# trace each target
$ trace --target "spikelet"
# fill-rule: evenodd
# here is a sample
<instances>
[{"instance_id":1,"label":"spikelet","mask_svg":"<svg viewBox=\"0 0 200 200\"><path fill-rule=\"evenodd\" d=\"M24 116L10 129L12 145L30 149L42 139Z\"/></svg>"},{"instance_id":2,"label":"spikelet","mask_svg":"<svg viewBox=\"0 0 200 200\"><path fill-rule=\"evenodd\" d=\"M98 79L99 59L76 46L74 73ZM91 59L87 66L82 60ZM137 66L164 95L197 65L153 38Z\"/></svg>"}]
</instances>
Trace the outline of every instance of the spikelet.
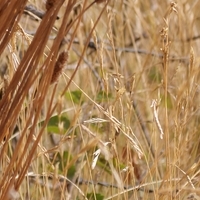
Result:
<instances>
[{"instance_id":1,"label":"spikelet","mask_svg":"<svg viewBox=\"0 0 200 200\"><path fill-rule=\"evenodd\" d=\"M56 1L57 0L47 0L46 3L46 9L47 11L53 7Z\"/></svg>"},{"instance_id":2,"label":"spikelet","mask_svg":"<svg viewBox=\"0 0 200 200\"><path fill-rule=\"evenodd\" d=\"M59 56L54 67L53 76L52 74L51 84L52 84L57 81L57 80L62 72L63 67L64 68L66 61L67 63L68 57L68 52L64 51L63 51Z\"/></svg>"}]
</instances>

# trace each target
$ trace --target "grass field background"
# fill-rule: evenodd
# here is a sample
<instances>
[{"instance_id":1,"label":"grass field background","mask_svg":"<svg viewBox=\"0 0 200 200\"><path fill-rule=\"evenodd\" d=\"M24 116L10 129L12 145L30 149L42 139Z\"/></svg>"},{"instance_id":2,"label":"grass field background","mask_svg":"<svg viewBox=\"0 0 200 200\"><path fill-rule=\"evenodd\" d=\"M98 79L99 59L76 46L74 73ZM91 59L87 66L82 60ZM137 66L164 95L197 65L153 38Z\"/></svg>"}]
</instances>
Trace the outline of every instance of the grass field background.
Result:
<instances>
[{"instance_id":1,"label":"grass field background","mask_svg":"<svg viewBox=\"0 0 200 200\"><path fill-rule=\"evenodd\" d=\"M1 81L0 121L1 161L0 195L1 199L86 199L94 200L123 199L200 199L199 176L200 127L199 122L200 91L199 80L200 71L199 64L200 12L199 14L200 3L196 0L178 1L174 2L154 0L145 1L125 0L92 1L88 0L49 1L45 2L36 0L29 1L21 0L16 5L3 0L0 4L0 18L4 19L0 25ZM34 10L46 13L42 19L26 8L23 12L25 5L34 6Z\"/></svg>"}]
</instances>

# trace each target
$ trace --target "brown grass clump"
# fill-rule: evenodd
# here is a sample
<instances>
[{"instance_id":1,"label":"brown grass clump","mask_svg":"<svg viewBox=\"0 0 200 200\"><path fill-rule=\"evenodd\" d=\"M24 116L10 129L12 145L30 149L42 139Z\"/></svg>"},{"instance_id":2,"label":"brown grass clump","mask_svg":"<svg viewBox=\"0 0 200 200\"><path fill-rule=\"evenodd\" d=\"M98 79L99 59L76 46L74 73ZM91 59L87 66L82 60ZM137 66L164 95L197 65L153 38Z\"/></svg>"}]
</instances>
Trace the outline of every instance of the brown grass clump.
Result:
<instances>
[{"instance_id":1,"label":"brown grass clump","mask_svg":"<svg viewBox=\"0 0 200 200\"><path fill-rule=\"evenodd\" d=\"M76 29L72 30L73 23L77 27L85 10L78 16L78 18L70 23L70 28L67 26L69 15L73 8L76 2L71 0L67 3L62 22L61 23L56 36L48 52L45 50L59 10L65 1L57 1L55 4L51 2L51 6L53 9L48 8L46 13L43 17L41 22L31 42L20 61L16 63L15 67L13 66L16 70L10 78L11 80L2 97L0 104L1 113L0 120L1 133L0 140L2 142L0 158L3 164L1 167L0 193L1 199L14 198L19 195L17 192L30 166L39 142L45 129L47 123L56 108L56 102L52 102L55 96L56 86L52 91L49 104L47 104L47 111L43 117L45 122L43 124L39 129L38 124L43 114L42 115L43 106L49 90L50 84L56 81L67 59L68 55L66 52L62 52L59 56L57 62L56 61L60 46L66 34L71 30L74 36L76 33ZM26 4L26 1L21 1L16 4L12 3L8 4L1 4L1 15L2 19L7 19L7 21L3 21L0 28L2 33L1 38L2 38L0 46L2 52L9 43L18 32L17 26L19 21L22 16L23 10ZM16 124L18 129L17 136L17 142L13 150L9 153L10 155L8 159L7 155L9 150L10 139L16 128ZM15 45L19 45L15 43L11 43L14 57L18 60L17 52ZM8 69L10 76L13 69ZM68 86L63 90L63 94L67 90ZM48 7L50 3L48 0ZM77 19L79 22L75 23ZM73 42L73 36L71 40Z\"/></svg>"},{"instance_id":2,"label":"brown grass clump","mask_svg":"<svg viewBox=\"0 0 200 200\"><path fill-rule=\"evenodd\" d=\"M199 2L190 0L183 2L150 1L80 0L68 0L27 1L23 0L15 1L1 0L0 5L0 54L1 58L0 71L0 193L0 199L86 199L90 200L129 199L200 199L199 186L199 106L200 99L199 86L200 71L199 66Z\"/></svg>"}]
</instances>

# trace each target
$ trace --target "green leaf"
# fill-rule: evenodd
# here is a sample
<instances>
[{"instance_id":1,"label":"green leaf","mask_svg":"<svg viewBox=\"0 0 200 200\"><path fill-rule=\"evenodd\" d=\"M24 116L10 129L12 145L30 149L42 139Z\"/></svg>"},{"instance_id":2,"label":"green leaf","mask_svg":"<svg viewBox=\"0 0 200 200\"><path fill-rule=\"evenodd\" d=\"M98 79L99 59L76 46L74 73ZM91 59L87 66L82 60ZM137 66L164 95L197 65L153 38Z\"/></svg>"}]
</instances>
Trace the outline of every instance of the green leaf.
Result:
<instances>
[{"instance_id":1,"label":"green leaf","mask_svg":"<svg viewBox=\"0 0 200 200\"><path fill-rule=\"evenodd\" d=\"M71 100L76 104L82 104L83 102L82 100L81 102L82 92L80 90L76 90L74 91L67 92L66 91L65 96L67 100Z\"/></svg>"},{"instance_id":2,"label":"green leaf","mask_svg":"<svg viewBox=\"0 0 200 200\"><path fill-rule=\"evenodd\" d=\"M97 162L97 166L101 168L107 172L107 173L111 174L111 171L107 160L102 157L100 157Z\"/></svg>"},{"instance_id":3,"label":"green leaf","mask_svg":"<svg viewBox=\"0 0 200 200\"><path fill-rule=\"evenodd\" d=\"M168 109L172 109L173 108L173 104L170 94L168 93L166 101L167 101L167 107ZM162 105L165 105L165 99L164 95L160 97L162 98L161 99Z\"/></svg>"},{"instance_id":4,"label":"green leaf","mask_svg":"<svg viewBox=\"0 0 200 200\"><path fill-rule=\"evenodd\" d=\"M157 67L155 66L153 66L150 70L148 75L149 81L157 83L160 83L162 78L160 73Z\"/></svg>"},{"instance_id":5,"label":"green leaf","mask_svg":"<svg viewBox=\"0 0 200 200\"><path fill-rule=\"evenodd\" d=\"M97 95L96 100L97 102L101 102L104 101L105 102L109 100L110 99L112 99L112 94L110 93L106 94L104 91L100 91Z\"/></svg>"},{"instance_id":6,"label":"green leaf","mask_svg":"<svg viewBox=\"0 0 200 200\"><path fill-rule=\"evenodd\" d=\"M58 127L56 126L48 126L47 128L48 132L55 133L59 134L58 133L60 132Z\"/></svg>"},{"instance_id":7,"label":"green leaf","mask_svg":"<svg viewBox=\"0 0 200 200\"><path fill-rule=\"evenodd\" d=\"M63 131L64 134L68 129L70 127L70 123L69 119L65 116L61 115L63 116L59 116L57 115L52 117L51 117L48 123L47 128L48 132L59 134L63 134L60 131L59 126L62 125Z\"/></svg>"},{"instance_id":8,"label":"green leaf","mask_svg":"<svg viewBox=\"0 0 200 200\"><path fill-rule=\"evenodd\" d=\"M71 153L70 155L68 151L64 151L63 154L59 153L58 153L57 157L59 162L59 169L61 172L62 173L65 168L68 162L69 163L72 159ZM76 171L76 169L75 165L73 165L68 169L67 174L67 176L68 178L72 178L74 175Z\"/></svg>"},{"instance_id":9,"label":"green leaf","mask_svg":"<svg viewBox=\"0 0 200 200\"><path fill-rule=\"evenodd\" d=\"M120 170L124 169L127 165L123 164L124 163L119 163L119 160L117 158L113 158L113 163L114 167L118 168L118 166Z\"/></svg>"},{"instance_id":10,"label":"green leaf","mask_svg":"<svg viewBox=\"0 0 200 200\"><path fill-rule=\"evenodd\" d=\"M76 169L75 165L73 165L68 169L67 174L67 176L70 180L71 179L74 177L76 170Z\"/></svg>"},{"instance_id":11,"label":"green leaf","mask_svg":"<svg viewBox=\"0 0 200 200\"><path fill-rule=\"evenodd\" d=\"M87 193L87 198L90 200L103 200L104 198L105 197L101 194L99 193L93 194L95 193Z\"/></svg>"}]
</instances>

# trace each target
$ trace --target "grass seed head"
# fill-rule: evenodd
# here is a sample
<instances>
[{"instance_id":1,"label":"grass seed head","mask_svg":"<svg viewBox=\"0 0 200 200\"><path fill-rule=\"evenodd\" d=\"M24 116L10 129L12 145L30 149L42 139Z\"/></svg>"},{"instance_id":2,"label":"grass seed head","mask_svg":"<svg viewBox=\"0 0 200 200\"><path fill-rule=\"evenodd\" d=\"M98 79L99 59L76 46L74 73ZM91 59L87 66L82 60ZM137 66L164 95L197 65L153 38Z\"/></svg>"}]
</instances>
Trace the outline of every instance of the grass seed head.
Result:
<instances>
[{"instance_id":1,"label":"grass seed head","mask_svg":"<svg viewBox=\"0 0 200 200\"><path fill-rule=\"evenodd\" d=\"M59 56L57 60L55 65L54 70L51 81L51 85L52 84L58 80L58 78L62 72L63 67L64 68L66 61L67 63L68 56L68 52L64 51L59 55Z\"/></svg>"}]
</instances>

